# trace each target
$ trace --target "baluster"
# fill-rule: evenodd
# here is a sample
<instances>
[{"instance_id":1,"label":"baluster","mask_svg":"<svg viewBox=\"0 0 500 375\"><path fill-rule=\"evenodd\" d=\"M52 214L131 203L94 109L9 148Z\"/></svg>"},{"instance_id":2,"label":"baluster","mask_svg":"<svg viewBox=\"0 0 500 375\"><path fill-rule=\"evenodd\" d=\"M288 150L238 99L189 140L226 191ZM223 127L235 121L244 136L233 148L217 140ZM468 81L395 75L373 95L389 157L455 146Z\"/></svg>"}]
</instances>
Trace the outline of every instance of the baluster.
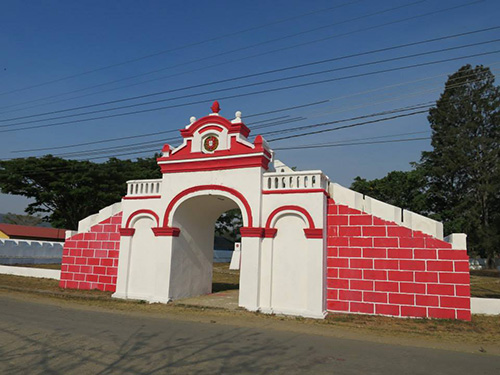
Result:
<instances>
[{"instance_id":1,"label":"baluster","mask_svg":"<svg viewBox=\"0 0 500 375\"><path fill-rule=\"evenodd\" d=\"M304 179L304 187L307 188L308 186L308 176L305 176Z\"/></svg>"}]
</instances>

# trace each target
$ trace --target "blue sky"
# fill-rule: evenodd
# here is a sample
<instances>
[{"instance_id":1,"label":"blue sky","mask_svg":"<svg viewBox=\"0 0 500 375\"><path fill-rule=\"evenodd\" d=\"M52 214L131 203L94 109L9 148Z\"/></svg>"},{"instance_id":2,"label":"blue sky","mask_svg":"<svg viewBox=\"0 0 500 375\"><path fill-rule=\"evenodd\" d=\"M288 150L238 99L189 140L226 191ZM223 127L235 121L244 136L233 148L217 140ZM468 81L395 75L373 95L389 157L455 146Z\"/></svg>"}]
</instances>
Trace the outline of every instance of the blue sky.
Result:
<instances>
[{"instance_id":1,"label":"blue sky","mask_svg":"<svg viewBox=\"0 0 500 375\"><path fill-rule=\"evenodd\" d=\"M363 56L200 88L195 85L319 60L327 59L499 25L500 2L494 0L484 1L452 10L409 20L404 19L472 2L467 0L455 1L359 1L347 0L325 1L181 1L1 1L0 9L0 119L9 119L194 85L192 89L152 98L162 99L248 84L327 69L332 69L429 51L499 39L499 31L495 30L442 41ZM252 128L252 122L279 117L285 119L305 117L303 121L283 124L271 130L353 117L436 100L441 92L447 77L466 63L489 65L497 76L500 54L496 53L416 68L335 81L305 87L220 100L223 115L232 118L236 110L242 110L244 121ZM140 109L197 101L201 103L140 114L13 132L0 132L0 159L44 154L40 152L12 153L19 150L45 147L52 148L79 143L181 128L187 124L190 116L200 117L208 113L212 101L221 97L375 71L498 50L500 45L495 42L425 56L344 70L248 88L241 88L145 106ZM322 169L332 180L348 186L355 176L378 178L393 170L408 170L410 162L418 160L422 151L430 148L430 141L278 151L277 158L300 169ZM425 137L431 133L425 114L386 122L272 143L274 148L418 132L422 133L394 138ZM167 135L44 152L73 152L100 147L112 147L140 141L160 141L173 135ZM0 194L0 212L22 212L26 205L26 199ZM326 104L245 119L249 115L298 105L330 98ZM155 56L67 79L59 79L153 54ZM132 79L127 77L162 70ZM51 124L57 120L49 120L38 124ZM28 120L11 120L8 124Z\"/></svg>"}]
</instances>

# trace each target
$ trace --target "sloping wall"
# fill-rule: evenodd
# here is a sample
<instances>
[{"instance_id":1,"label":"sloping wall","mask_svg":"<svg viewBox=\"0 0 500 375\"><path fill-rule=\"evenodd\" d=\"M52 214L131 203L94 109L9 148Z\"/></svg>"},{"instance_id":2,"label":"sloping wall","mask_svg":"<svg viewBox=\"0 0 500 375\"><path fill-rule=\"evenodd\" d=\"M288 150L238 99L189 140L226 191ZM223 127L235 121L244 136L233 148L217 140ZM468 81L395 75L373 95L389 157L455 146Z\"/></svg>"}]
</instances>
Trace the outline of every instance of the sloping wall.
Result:
<instances>
[{"instance_id":1,"label":"sloping wall","mask_svg":"<svg viewBox=\"0 0 500 375\"><path fill-rule=\"evenodd\" d=\"M452 249L452 245L422 232L410 229L343 205L336 204L334 200L329 199L328 206L327 261L327 310L331 312L341 312L375 314L405 317L418 317L441 318L470 320L470 282L467 251L463 249Z\"/></svg>"},{"instance_id":2,"label":"sloping wall","mask_svg":"<svg viewBox=\"0 0 500 375\"><path fill-rule=\"evenodd\" d=\"M64 288L85 289L97 289L105 291L115 291L116 286L118 259L120 240L119 228L121 228L122 212L119 212L86 229L89 230L87 232L79 233L67 239L64 245L61 272L60 287Z\"/></svg>"}]
</instances>

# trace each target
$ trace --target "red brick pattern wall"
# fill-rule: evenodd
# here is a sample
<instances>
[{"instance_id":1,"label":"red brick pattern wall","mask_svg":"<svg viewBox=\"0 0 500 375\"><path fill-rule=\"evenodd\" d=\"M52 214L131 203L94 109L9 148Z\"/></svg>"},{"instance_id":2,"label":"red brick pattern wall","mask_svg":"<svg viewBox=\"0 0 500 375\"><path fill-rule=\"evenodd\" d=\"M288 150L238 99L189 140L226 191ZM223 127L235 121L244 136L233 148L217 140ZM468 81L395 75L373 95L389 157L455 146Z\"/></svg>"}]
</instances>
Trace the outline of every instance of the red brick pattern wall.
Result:
<instances>
[{"instance_id":1,"label":"red brick pattern wall","mask_svg":"<svg viewBox=\"0 0 500 375\"><path fill-rule=\"evenodd\" d=\"M467 251L452 249L450 244L427 235L372 216L346 206L336 204L330 199L328 205L327 272L327 310L331 312L341 312L375 314L406 317L444 318L470 320L470 281Z\"/></svg>"},{"instance_id":2,"label":"red brick pattern wall","mask_svg":"<svg viewBox=\"0 0 500 375\"><path fill-rule=\"evenodd\" d=\"M91 227L91 231L84 233L80 233L67 239L64 245L61 272L60 287L64 288L83 289L97 289L105 291L116 291L116 285L119 249L120 243L120 238L119 229L121 226L122 214L121 212Z\"/></svg>"}]
</instances>

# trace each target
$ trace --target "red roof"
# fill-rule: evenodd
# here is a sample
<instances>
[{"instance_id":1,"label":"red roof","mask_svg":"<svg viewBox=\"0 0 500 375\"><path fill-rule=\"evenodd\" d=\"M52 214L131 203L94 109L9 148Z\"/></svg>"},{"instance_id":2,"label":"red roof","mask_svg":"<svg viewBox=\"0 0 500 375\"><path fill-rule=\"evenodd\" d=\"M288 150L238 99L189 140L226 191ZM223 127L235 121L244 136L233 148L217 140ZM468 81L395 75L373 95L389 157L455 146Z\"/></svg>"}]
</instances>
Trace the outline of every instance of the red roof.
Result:
<instances>
[{"instance_id":1,"label":"red roof","mask_svg":"<svg viewBox=\"0 0 500 375\"><path fill-rule=\"evenodd\" d=\"M65 229L48 228L44 227L26 226L20 225L6 224L0 223L0 231L4 233L11 238L16 239L16 238L27 239L36 239L54 241L65 241Z\"/></svg>"}]
</instances>

